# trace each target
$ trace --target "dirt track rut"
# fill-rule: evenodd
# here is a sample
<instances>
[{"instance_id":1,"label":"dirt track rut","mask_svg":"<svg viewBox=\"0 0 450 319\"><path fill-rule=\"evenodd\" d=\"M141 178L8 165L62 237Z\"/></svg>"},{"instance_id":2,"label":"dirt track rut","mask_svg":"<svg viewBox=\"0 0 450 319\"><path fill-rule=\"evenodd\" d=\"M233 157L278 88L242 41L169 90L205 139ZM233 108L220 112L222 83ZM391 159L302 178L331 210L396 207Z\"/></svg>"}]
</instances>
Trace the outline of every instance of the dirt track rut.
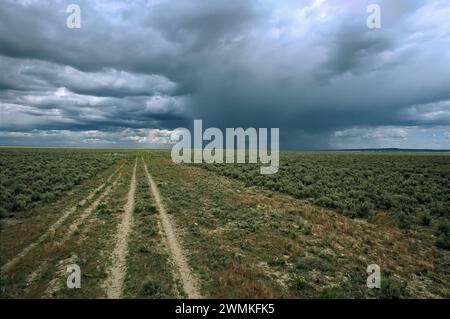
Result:
<instances>
[{"instance_id":1,"label":"dirt track rut","mask_svg":"<svg viewBox=\"0 0 450 319\"><path fill-rule=\"evenodd\" d=\"M108 273L108 277L105 282L106 294L108 299L118 299L122 297L123 289L123 285L126 273L126 259L128 252L128 244L129 234L132 228L133 222L133 212L135 203L136 183L136 176L137 158L136 158L129 191L127 197L127 202L124 208L124 213L121 222L118 226L116 237L116 244L112 256L112 265Z\"/></svg>"},{"instance_id":2,"label":"dirt track rut","mask_svg":"<svg viewBox=\"0 0 450 319\"><path fill-rule=\"evenodd\" d=\"M31 243L20 252L13 258L8 262L1 267L0 271L5 272L9 270L19 261L24 257L33 249L39 244L43 242L61 226L69 216L71 216L76 210L78 205L83 205L89 200L93 198L97 192L101 191L105 186L112 178L115 175L122 169L123 165L122 165L108 177L107 181L89 193L89 194L86 198L82 200L76 205L65 211L61 217L55 222L35 241Z\"/></svg>"},{"instance_id":3,"label":"dirt track rut","mask_svg":"<svg viewBox=\"0 0 450 319\"><path fill-rule=\"evenodd\" d=\"M198 283L196 279L192 274L189 266L186 260L185 254L181 246L178 242L174 224L167 212L156 184L148 171L145 161L141 157L144 166L151 192L156 204L163 229L166 236L173 260L177 268L181 278L184 290L188 297L188 298L197 299L203 298L198 289Z\"/></svg>"}]
</instances>

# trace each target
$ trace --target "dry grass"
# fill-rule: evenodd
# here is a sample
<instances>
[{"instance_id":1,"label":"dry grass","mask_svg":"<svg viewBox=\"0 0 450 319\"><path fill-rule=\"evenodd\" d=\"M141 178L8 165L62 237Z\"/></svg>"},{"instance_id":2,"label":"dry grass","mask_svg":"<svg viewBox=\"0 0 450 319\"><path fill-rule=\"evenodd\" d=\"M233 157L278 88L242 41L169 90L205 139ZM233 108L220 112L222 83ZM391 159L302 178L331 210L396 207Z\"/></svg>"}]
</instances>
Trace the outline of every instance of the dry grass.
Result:
<instances>
[{"instance_id":1,"label":"dry grass","mask_svg":"<svg viewBox=\"0 0 450 319\"><path fill-rule=\"evenodd\" d=\"M388 297L385 292L373 291L366 288L366 269L369 264L376 263L380 265L385 283L397 288L399 297L446 297L450 296L448 265L449 253L435 248L432 236L412 231L406 232L399 229L396 222L383 213L371 221L348 218L340 214L279 193L275 193L252 187L248 187L236 180L231 180L192 166L176 165L167 161L162 153L151 156L152 165L151 172L160 184L160 188L171 212L179 225L183 225L182 238L192 267L200 274L203 281L203 293L215 297L328 297L334 294L340 297Z\"/></svg>"},{"instance_id":2,"label":"dry grass","mask_svg":"<svg viewBox=\"0 0 450 319\"><path fill-rule=\"evenodd\" d=\"M68 230L77 220L81 213L98 198L100 194L93 197L90 201L86 201L84 206L78 208L76 212L72 215L49 237L33 249L10 270L2 274L2 296L9 298L21 298L26 297L31 298L54 297L94 297L103 296L96 281L101 276L108 261L106 252L110 250L109 246L112 245L111 232L117 218L113 216L121 212L114 210L119 207L124 198L123 194L127 190L122 178L129 176L129 163L127 163L121 176L117 176L111 181L111 186L115 178L120 182L112 191L83 223L79 225L79 230L75 231L71 237L67 238ZM66 274L65 273L66 261L72 261L75 257L82 270L82 290L70 290L65 287ZM41 226L41 234L47 227L34 223L34 218L27 219L23 221L31 228L37 228ZM99 218L99 208L110 211L111 215L107 218ZM89 225L89 232L82 231ZM103 182L108 175L103 175Z\"/></svg>"},{"instance_id":3,"label":"dry grass","mask_svg":"<svg viewBox=\"0 0 450 319\"><path fill-rule=\"evenodd\" d=\"M117 185L86 218L70 238L64 240L71 225L78 223L83 211L99 198L100 193L84 203L55 232L23 258L9 271L1 274L1 298L26 297L97 298L106 296L102 286L110 265L115 233L126 201L135 156L144 156L151 174L158 185L168 212L176 223L178 238L193 272L200 279L200 293L206 297L229 298L363 298L410 297L431 298L450 297L450 252L436 248L435 239L430 233L400 229L397 220L390 215L380 212L366 220L350 219L337 212L319 207L287 195L245 185L237 180L227 178L196 167L172 164L168 152L132 152L119 162L126 163ZM156 214L155 203L149 191L142 163L138 162L137 173L136 205L134 212L134 226L130 235L124 291L125 298L169 298L184 297L181 284L178 278ZM2 265L41 235L62 213L63 209L74 205L104 181L122 163L118 163L91 180L85 182L61 200L2 222L0 248ZM82 273L82 289L65 289L65 264L74 262L80 265ZM381 265L383 289L375 291L366 288L366 267L374 262Z\"/></svg>"}]
</instances>

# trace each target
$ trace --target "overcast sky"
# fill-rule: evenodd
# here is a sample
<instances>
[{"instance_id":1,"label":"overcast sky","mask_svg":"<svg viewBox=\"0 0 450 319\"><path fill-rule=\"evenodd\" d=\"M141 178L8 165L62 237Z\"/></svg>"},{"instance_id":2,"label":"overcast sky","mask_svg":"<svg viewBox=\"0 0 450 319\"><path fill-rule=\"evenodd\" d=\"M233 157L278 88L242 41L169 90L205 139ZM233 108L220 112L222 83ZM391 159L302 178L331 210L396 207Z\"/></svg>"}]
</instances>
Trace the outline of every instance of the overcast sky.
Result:
<instances>
[{"instance_id":1,"label":"overcast sky","mask_svg":"<svg viewBox=\"0 0 450 319\"><path fill-rule=\"evenodd\" d=\"M281 149L358 148L369 147L450 148L450 1L446 0L340 0L212 0L144 1L69 0L0 0L0 145L99 146L150 147L168 143L176 127L191 127L194 119L202 119L205 127L280 127ZM371 30L366 27L367 7L371 3L381 4L382 29ZM81 29L70 29L66 27L67 5L77 3L81 9Z\"/></svg>"}]
</instances>

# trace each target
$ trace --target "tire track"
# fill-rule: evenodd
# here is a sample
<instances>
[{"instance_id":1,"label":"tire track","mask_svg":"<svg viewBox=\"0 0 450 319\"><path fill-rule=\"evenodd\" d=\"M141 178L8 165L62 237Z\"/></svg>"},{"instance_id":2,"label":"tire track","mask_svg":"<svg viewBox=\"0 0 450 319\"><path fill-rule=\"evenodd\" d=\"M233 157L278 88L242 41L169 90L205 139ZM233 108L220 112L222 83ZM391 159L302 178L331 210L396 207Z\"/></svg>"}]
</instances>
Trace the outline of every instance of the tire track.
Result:
<instances>
[{"instance_id":1,"label":"tire track","mask_svg":"<svg viewBox=\"0 0 450 319\"><path fill-rule=\"evenodd\" d=\"M85 209L83 213L70 225L68 230L66 234L62 240L62 242L64 242L70 238L75 232L92 213L97 207L104 198L108 196L111 192L117 185L121 177L121 173L119 175L115 181L109 186L106 189L89 207Z\"/></svg>"},{"instance_id":2,"label":"tire track","mask_svg":"<svg viewBox=\"0 0 450 319\"><path fill-rule=\"evenodd\" d=\"M105 182L95 189L89 193L87 197L74 206L69 209L55 222L35 241L30 244L26 247L7 263L3 265L0 269L1 272L5 272L9 270L39 244L43 242L48 238L63 224L65 220L75 212L78 206L82 206L86 204L86 202L93 198L97 193L102 190L105 186L112 178L118 172L122 169L123 165L121 165L118 169L111 174Z\"/></svg>"},{"instance_id":3,"label":"tire track","mask_svg":"<svg viewBox=\"0 0 450 319\"><path fill-rule=\"evenodd\" d=\"M193 276L189 267L183 250L177 239L176 232L172 221L165 208L160 194L156 184L150 174L143 158L141 158L143 162L149 185L152 194L159 212L160 221L165 233L168 245L170 249L173 261L178 269L185 292L190 299L198 299L203 298L198 290L198 283L195 277Z\"/></svg>"},{"instance_id":4,"label":"tire track","mask_svg":"<svg viewBox=\"0 0 450 319\"><path fill-rule=\"evenodd\" d=\"M65 243L73 234L88 216L90 216L95 209L105 197L109 195L116 187L123 173L119 173L119 174L112 184L108 187L106 189L89 207L85 209L82 216L69 226L69 229L65 236L59 241L54 241L54 244L61 245ZM44 262L39 266L27 277L26 281L28 287L40 276L47 266L47 262ZM55 282L57 283L59 279L57 275L51 282L44 293L44 297L49 297L49 287L52 287L56 286ZM56 290L52 288L55 292ZM110 178L107 180L110 181Z\"/></svg>"},{"instance_id":5,"label":"tire track","mask_svg":"<svg viewBox=\"0 0 450 319\"><path fill-rule=\"evenodd\" d=\"M133 213L135 201L136 185L136 178L137 158L136 158L129 191L127 197L127 202L124 208L124 212L121 223L118 226L116 237L116 245L112 254L112 265L108 273L108 277L105 282L104 286L106 290L107 299L118 299L122 297L123 287L126 271L126 259L128 252L128 246L129 234L132 228L133 222Z\"/></svg>"}]
</instances>

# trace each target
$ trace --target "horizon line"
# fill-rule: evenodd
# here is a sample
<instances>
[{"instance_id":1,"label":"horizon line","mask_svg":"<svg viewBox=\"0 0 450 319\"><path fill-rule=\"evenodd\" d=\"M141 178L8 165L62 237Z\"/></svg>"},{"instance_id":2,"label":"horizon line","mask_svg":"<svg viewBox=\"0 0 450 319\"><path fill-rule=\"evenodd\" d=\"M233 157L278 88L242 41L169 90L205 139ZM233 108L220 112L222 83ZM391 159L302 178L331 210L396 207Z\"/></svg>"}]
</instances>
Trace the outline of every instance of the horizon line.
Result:
<instances>
[{"instance_id":1,"label":"horizon line","mask_svg":"<svg viewBox=\"0 0 450 319\"><path fill-rule=\"evenodd\" d=\"M281 149L278 151L290 152L288 151L321 152L330 152L334 151L336 152L340 152L377 151L393 151L428 152L450 152L450 149L428 148L407 148L385 147L374 148L368 147L370 148L331 148L323 149L325 148L311 149L312 148L304 149ZM0 149L13 148L25 148L32 149L32 148L41 149L101 149L99 150L118 149L140 150L144 149L163 150L171 149L168 147L136 147L118 146L114 147L102 146L47 146L17 145L0 145ZM195 147L190 149L195 150Z\"/></svg>"}]
</instances>

